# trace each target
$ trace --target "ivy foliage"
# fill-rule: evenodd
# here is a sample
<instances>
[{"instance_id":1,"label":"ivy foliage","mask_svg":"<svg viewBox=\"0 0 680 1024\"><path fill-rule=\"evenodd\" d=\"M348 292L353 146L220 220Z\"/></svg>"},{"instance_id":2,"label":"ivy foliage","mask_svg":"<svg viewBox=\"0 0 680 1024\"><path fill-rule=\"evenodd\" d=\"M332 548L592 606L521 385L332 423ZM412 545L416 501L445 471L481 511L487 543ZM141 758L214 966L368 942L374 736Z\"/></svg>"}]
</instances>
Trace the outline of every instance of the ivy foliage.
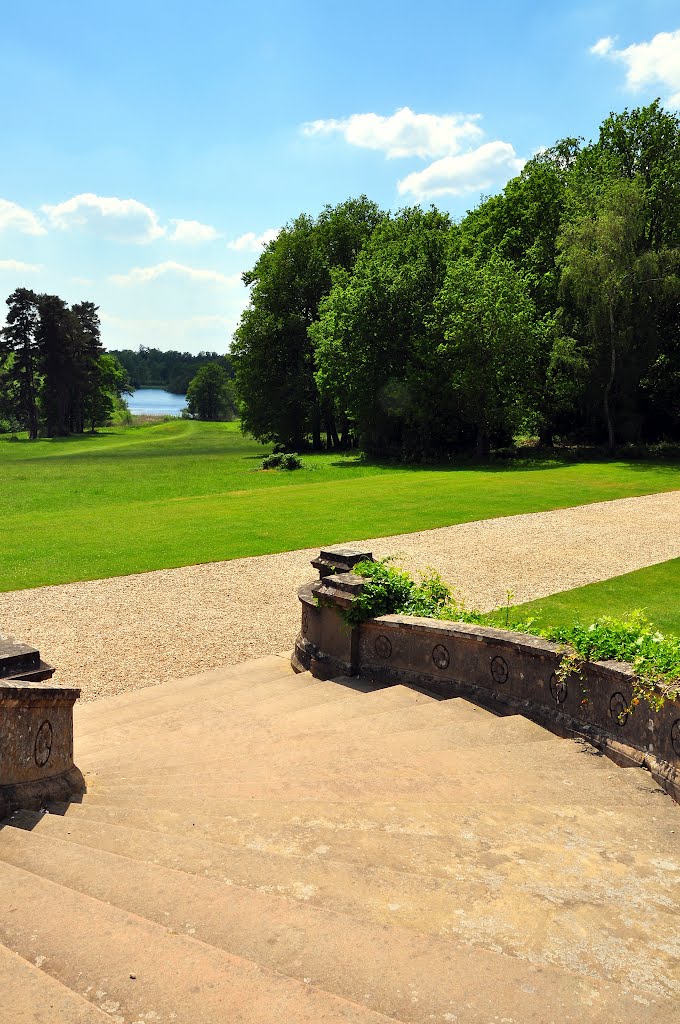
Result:
<instances>
[{"instance_id":1,"label":"ivy foliage","mask_svg":"<svg viewBox=\"0 0 680 1024\"><path fill-rule=\"evenodd\" d=\"M636 706L642 700L658 711L666 699L677 699L680 691L680 638L662 634L645 617L641 611L637 610L620 619L603 615L588 625L578 621L569 626L532 629L532 623L520 624L519 629L537 634L565 646L571 671L578 672L586 662L610 660L631 663L635 673L631 706Z\"/></svg>"}]
</instances>

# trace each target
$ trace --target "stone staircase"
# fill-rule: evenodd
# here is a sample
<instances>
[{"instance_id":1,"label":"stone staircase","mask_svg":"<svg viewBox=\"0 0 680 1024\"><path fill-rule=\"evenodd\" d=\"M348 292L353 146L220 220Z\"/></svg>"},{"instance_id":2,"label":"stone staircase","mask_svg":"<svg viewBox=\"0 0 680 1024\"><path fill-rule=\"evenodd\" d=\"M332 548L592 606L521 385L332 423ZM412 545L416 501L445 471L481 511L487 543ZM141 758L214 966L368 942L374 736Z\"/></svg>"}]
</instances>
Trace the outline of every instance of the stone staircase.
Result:
<instances>
[{"instance_id":1,"label":"stone staircase","mask_svg":"<svg viewBox=\"0 0 680 1024\"><path fill-rule=\"evenodd\" d=\"M18 812L0 827L0 1021L4 1024L171 1024L376 1024L389 1021L417 1024L564 1024L568 1022L672 1022L680 1020L680 810L641 769L620 769L585 744L557 738L519 716L501 717L459 698L443 701L402 685L381 689L357 678L321 681L292 672L287 656L274 656L75 708L76 759L89 787L81 801L39 812Z\"/></svg>"}]
</instances>

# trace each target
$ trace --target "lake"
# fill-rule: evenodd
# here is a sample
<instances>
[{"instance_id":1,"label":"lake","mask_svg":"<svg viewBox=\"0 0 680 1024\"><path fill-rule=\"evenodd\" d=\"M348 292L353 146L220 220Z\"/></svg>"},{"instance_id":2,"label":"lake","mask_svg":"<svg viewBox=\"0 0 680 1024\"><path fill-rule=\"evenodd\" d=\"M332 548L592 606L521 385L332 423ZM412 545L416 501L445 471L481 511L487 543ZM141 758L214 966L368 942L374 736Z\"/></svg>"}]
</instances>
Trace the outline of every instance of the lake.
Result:
<instances>
[{"instance_id":1,"label":"lake","mask_svg":"<svg viewBox=\"0 0 680 1024\"><path fill-rule=\"evenodd\" d=\"M135 415L161 415L179 416L182 410L186 405L186 395L176 395L162 389L152 388L141 388L134 391L132 395L126 397L127 404L131 413Z\"/></svg>"}]
</instances>

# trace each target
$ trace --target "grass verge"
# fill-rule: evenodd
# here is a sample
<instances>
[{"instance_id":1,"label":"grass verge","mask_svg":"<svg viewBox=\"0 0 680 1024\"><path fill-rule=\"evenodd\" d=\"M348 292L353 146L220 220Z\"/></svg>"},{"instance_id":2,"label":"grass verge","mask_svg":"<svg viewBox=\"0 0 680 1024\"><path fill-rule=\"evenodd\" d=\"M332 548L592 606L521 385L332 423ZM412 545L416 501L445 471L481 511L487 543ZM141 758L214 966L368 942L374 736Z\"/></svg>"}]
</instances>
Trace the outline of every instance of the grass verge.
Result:
<instances>
[{"instance_id":1,"label":"grass verge","mask_svg":"<svg viewBox=\"0 0 680 1024\"><path fill-rule=\"evenodd\" d=\"M647 619L663 632L680 636L680 557L600 582L588 585L513 607L510 617L512 623L531 617L535 618L538 625L562 627L577 621L588 623L603 615L621 619L634 610L641 610ZM506 613L500 611L495 617L500 625Z\"/></svg>"}]
</instances>

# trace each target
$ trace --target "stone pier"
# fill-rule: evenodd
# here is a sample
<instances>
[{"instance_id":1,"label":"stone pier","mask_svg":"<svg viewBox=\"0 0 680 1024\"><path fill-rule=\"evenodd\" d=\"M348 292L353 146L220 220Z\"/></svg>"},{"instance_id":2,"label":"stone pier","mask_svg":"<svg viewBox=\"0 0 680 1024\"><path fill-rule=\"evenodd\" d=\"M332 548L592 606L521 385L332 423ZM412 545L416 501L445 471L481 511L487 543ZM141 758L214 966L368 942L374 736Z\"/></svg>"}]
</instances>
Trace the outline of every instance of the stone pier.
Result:
<instances>
[{"instance_id":1,"label":"stone pier","mask_svg":"<svg viewBox=\"0 0 680 1024\"><path fill-rule=\"evenodd\" d=\"M19 809L39 809L52 800L64 801L84 791L83 777L73 763L73 707L80 694L80 689L61 686L50 682L55 669L41 660L39 651L10 637L0 636L0 821Z\"/></svg>"}]
</instances>

